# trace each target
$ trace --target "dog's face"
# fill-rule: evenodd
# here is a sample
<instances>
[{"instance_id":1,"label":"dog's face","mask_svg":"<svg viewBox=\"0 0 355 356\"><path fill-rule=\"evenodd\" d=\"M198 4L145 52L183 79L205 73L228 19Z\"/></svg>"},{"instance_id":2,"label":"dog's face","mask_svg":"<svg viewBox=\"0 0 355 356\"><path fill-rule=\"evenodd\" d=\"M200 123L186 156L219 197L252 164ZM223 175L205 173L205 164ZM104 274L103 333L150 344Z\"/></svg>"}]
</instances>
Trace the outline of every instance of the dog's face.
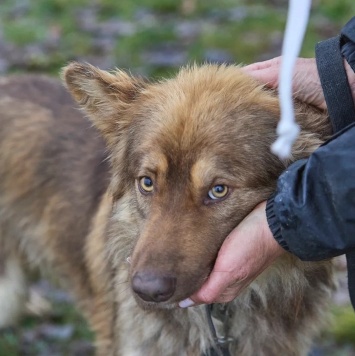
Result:
<instances>
[{"instance_id":1,"label":"dog's face","mask_svg":"<svg viewBox=\"0 0 355 356\"><path fill-rule=\"evenodd\" d=\"M255 205L269 196L284 165L270 153L269 148L275 137L274 133L279 115L277 100L273 94L267 93L256 83L236 67L203 66L182 70L177 77L163 82L148 83L120 72L110 74L87 65L71 64L63 73L68 87L74 97L85 109L106 139L111 155L113 176L111 184L111 191L116 202L128 194L131 207L139 217L138 231L131 259L131 285L139 303L144 307L168 307L189 296L202 285L212 268L221 244L233 228L252 210ZM120 204L114 204L114 210L120 208Z\"/></svg>"}]
</instances>

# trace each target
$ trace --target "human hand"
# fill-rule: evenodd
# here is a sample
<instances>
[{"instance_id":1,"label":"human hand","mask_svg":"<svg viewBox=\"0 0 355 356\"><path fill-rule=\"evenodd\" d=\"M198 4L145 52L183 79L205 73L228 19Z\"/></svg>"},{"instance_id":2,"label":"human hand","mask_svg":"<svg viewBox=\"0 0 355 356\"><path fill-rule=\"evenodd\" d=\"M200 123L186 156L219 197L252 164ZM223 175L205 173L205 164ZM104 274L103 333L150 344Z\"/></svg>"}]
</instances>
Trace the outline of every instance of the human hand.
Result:
<instances>
[{"instance_id":1,"label":"human hand","mask_svg":"<svg viewBox=\"0 0 355 356\"><path fill-rule=\"evenodd\" d=\"M326 109L326 104L317 69L316 60L313 58L298 58L295 65L293 79L293 92L295 97L299 100L315 106L321 109ZM256 63L243 67L243 70L256 79L270 87L270 88L277 89L279 85L279 75L282 57L277 57L270 60Z\"/></svg>"},{"instance_id":2,"label":"human hand","mask_svg":"<svg viewBox=\"0 0 355 356\"><path fill-rule=\"evenodd\" d=\"M265 209L267 202L263 202L256 207L228 236L224 242L220 250L213 269L207 280L199 290L189 298L179 303L180 307L186 307L196 304L224 303L232 300L278 257L286 252L275 240L268 226Z\"/></svg>"},{"instance_id":3,"label":"human hand","mask_svg":"<svg viewBox=\"0 0 355 356\"><path fill-rule=\"evenodd\" d=\"M313 58L298 58L295 65L293 79L293 89L294 97L299 100L315 106L323 110L327 108L317 69L316 60ZM279 84L279 75L281 63L281 57L277 57L266 61L255 63L242 68L243 70L261 82L274 89L278 88ZM354 102L355 104L355 73L345 59L344 61L344 65Z\"/></svg>"}]
</instances>

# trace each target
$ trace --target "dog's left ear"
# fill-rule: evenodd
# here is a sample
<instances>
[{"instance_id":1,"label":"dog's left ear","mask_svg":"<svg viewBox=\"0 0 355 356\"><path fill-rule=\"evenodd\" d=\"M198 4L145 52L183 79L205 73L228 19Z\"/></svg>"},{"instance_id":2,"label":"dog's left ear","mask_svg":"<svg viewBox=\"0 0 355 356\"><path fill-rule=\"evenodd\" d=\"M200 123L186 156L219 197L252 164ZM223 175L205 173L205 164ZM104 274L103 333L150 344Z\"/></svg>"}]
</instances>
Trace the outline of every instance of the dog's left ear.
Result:
<instances>
[{"instance_id":1,"label":"dog's left ear","mask_svg":"<svg viewBox=\"0 0 355 356\"><path fill-rule=\"evenodd\" d=\"M129 120L124 113L132 102L139 94L146 84L142 79L133 77L122 71L118 71L111 73L99 69L91 65L74 62L64 68L62 72L62 77L69 91L73 97L89 116L95 126L103 135L109 144L120 136L129 123Z\"/></svg>"}]
</instances>

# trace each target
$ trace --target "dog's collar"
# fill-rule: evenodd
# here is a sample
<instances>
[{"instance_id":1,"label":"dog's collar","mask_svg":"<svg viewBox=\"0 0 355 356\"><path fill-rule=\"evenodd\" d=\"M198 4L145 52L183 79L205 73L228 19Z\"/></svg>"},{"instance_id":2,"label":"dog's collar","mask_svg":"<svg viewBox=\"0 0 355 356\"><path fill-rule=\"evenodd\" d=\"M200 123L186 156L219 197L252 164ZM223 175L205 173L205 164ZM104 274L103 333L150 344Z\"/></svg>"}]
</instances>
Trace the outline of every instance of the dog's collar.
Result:
<instances>
[{"instance_id":1,"label":"dog's collar","mask_svg":"<svg viewBox=\"0 0 355 356\"><path fill-rule=\"evenodd\" d=\"M212 347L205 356L230 356L229 347L230 343L235 342L233 338L228 335L228 317L229 319L228 310L228 303L224 304L214 304L206 305L205 308L208 324L211 333L215 342L215 347ZM217 330L213 321L213 317L222 323L222 327Z\"/></svg>"}]
</instances>

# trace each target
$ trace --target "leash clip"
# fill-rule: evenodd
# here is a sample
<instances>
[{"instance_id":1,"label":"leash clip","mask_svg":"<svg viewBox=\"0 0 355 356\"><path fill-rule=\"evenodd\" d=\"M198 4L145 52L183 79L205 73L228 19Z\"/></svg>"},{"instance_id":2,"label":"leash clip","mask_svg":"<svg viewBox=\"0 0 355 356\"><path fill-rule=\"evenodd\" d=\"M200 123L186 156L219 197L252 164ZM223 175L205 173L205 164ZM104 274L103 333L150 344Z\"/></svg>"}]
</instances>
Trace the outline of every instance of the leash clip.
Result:
<instances>
[{"instance_id":1,"label":"leash clip","mask_svg":"<svg viewBox=\"0 0 355 356\"><path fill-rule=\"evenodd\" d=\"M217 347L217 356L230 356L229 348L229 344L230 344L236 341L234 338L228 336L228 304L213 304L205 306L207 319L210 330L214 340ZM216 329L213 318L217 320L221 325Z\"/></svg>"}]
</instances>

